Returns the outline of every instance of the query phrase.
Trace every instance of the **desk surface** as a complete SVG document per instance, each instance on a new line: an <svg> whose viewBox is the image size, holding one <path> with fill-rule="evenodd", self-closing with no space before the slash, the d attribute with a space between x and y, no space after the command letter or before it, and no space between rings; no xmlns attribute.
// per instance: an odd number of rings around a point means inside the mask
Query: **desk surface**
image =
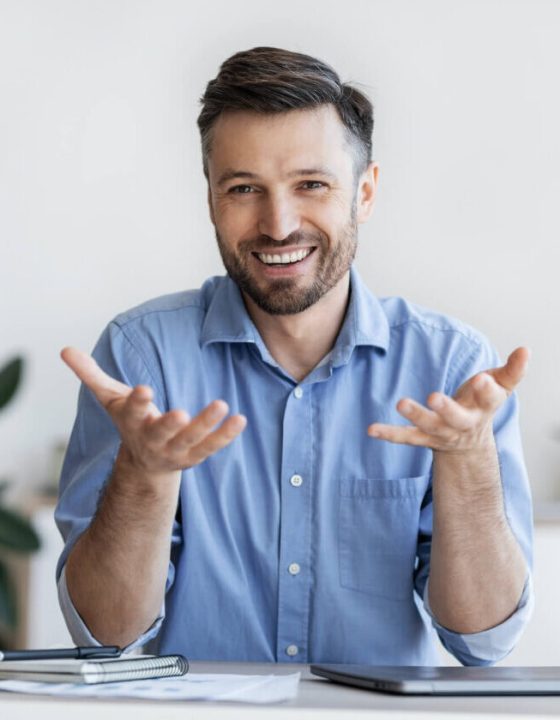
<svg viewBox="0 0 560 720"><path fill-rule="evenodd" d="M103 714L123 720L184 720L189 716L207 720L269 718L273 720L291 719L316 720L332 717L368 717L378 720L426 720L453 715L454 720L486 720L492 718L503 720L552 716L560 716L560 697L407 697L378 693L340 685L312 676L306 666L301 666L302 678L297 699L289 703L266 706L242 704L173 702L118 699L72 699L18 695L0 692L0 719L23 720L39 717L44 720L98 720ZM291 665L240 663L212 663L192 662L191 672L261 673L287 674L299 669Z"/></svg>

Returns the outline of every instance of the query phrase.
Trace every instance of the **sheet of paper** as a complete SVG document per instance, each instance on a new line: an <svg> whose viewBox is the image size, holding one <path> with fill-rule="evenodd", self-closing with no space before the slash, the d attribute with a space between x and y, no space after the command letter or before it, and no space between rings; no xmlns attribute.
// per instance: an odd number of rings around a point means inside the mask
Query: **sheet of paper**
<svg viewBox="0 0 560 720"><path fill-rule="evenodd" d="M0 681L0 691L4 691L31 694L43 694L73 697L123 697L168 700L217 701L257 703L278 703L294 699L297 695L300 673L284 675L197 674L192 673L179 678L169 678L89 685L80 685L65 683L46 683L6 680Z"/></svg>

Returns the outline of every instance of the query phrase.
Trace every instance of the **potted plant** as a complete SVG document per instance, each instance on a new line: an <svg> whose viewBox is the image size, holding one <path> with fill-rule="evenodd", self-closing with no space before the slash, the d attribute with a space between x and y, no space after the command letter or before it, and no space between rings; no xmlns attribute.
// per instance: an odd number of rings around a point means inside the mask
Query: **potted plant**
<svg viewBox="0 0 560 720"><path fill-rule="evenodd" d="M30 523L18 513L1 506L1 495L8 485L5 481L0 483L0 550L21 553L28 553L37 550L40 544L39 538ZM14 585L11 580L7 565L0 556L0 626L11 630L17 625L17 605ZM10 402L14 396L20 383L23 366L23 360L17 356L0 369L0 410Z"/></svg>

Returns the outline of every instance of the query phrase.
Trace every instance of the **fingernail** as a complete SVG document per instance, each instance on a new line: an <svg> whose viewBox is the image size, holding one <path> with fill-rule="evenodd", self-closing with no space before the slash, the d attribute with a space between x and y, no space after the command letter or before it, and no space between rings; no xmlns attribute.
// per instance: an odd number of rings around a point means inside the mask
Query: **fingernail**
<svg viewBox="0 0 560 720"><path fill-rule="evenodd" d="M217 419L221 417L227 410L227 406L225 407L221 404L215 404L210 407L210 419Z"/></svg>

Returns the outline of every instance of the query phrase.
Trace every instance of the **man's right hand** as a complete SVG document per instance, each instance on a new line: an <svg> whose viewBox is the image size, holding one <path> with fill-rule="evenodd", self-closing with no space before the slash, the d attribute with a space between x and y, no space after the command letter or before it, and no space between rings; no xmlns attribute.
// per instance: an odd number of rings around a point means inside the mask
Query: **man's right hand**
<svg viewBox="0 0 560 720"><path fill-rule="evenodd" d="M96 512L87 530L78 538L67 559L65 574L68 592L72 603L98 642L125 647L149 628L157 617L163 602L169 563L172 529L177 509L181 470L196 465L231 442L245 428L246 420L241 414L227 417L228 405L219 399L211 403L192 419L181 409L162 414L152 401L153 393L150 387L142 385L132 388L107 375L90 356L74 348L65 348L61 353L62 359L91 391L110 416L120 433L121 444L110 479L106 484Z"/></svg>
<svg viewBox="0 0 560 720"><path fill-rule="evenodd" d="M242 432L247 421L243 415L233 415L225 419L229 409L227 404L221 400L213 401L192 420L184 410L173 410L162 414L152 401L154 391L148 386L140 385L133 388L110 377L100 368L92 357L75 348L67 347L60 353L63 360L92 392L111 417L120 434L122 448L126 453L129 465L136 468L145 476L155 476L170 473L194 466L230 443ZM216 427L223 420L222 425Z"/></svg>

